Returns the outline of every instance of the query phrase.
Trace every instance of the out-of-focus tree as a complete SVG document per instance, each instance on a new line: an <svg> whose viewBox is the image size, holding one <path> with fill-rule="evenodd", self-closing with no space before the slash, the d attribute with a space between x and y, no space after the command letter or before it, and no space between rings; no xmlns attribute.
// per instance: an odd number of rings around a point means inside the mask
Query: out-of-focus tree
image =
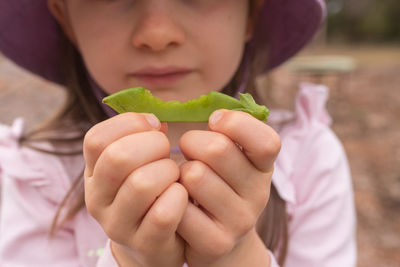
<svg viewBox="0 0 400 267"><path fill-rule="evenodd" d="M329 14L328 19L328 29L327 27L328 40L336 40L358 42L366 41L373 42L400 42L400 0L326 0Z"/></svg>

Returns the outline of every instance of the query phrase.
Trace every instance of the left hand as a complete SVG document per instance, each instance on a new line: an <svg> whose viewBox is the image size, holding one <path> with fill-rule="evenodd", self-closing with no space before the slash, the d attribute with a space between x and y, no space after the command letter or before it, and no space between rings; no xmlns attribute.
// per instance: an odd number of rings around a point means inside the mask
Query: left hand
<svg viewBox="0 0 400 267"><path fill-rule="evenodd" d="M255 224L268 201L274 161L280 151L281 143L278 134L269 126L246 113L237 111L218 110L210 118L209 127L210 131L190 131L181 136L180 147L188 161L180 166L181 174L181 182L194 201L190 202L177 231L187 243L185 254L189 266L218 266L220 262L231 262L226 258L233 257L239 248L248 244L241 244L255 239L248 237L255 234ZM212 120L219 117L217 121Z"/></svg>

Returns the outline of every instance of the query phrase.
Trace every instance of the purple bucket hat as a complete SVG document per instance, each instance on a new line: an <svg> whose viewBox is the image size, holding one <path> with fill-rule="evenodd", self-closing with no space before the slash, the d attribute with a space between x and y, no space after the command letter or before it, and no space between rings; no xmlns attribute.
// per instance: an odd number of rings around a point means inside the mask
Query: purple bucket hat
<svg viewBox="0 0 400 267"><path fill-rule="evenodd" d="M56 83L63 84L63 80L61 69L61 48L58 32L58 26L48 9L46 0L0 0L0 51L7 57L22 67L38 75ZM294 55L310 41L323 21L326 13L324 0L265 0L258 21L256 22L254 38L250 49L268 49L268 58L263 63L263 71L268 71L284 62Z"/></svg>

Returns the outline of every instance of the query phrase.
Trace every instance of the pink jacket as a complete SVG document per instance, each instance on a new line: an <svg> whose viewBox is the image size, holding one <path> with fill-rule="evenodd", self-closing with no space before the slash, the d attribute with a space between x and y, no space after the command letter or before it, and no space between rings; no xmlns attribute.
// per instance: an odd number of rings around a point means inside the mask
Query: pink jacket
<svg viewBox="0 0 400 267"><path fill-rule="evenodd" d="M271 111L270 123L277 126L280 121L290 118L294 119L281 129L277 129L282 139L282 150L276 162L273 182L282 198L286 201L289 215L289 246L285 267L308 267L335 266L348 267L356 265L355 223L355 213L351 180L347 159L341 144L329 127L330 119L325 110L325 104L328 93L326 87L303 84L300 90L294 114L282 111ZM2 192L0 226L0 266L9 267L79 267L109 267L118 266L110 252L109 241L99 225L85 210L81 210L73 220L68 222L56 235L53 239L48 238L48 231L58 205L70 187L72 181L82 169L84 164L82 156L62 157L42 153L17 145L23 129L23 120L17 119L11 127L0 125L0 178ZM272 267L278 266L272 257Z"/></svg>

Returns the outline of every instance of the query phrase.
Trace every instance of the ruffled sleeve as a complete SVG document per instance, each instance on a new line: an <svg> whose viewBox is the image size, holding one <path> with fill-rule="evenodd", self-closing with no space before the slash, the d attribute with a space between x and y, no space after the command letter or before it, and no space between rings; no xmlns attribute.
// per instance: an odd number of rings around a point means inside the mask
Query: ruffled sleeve
<svg viewBox="0 0 400 267"><path fill-rule="evenodd" d="M272 110L269 119L272 126L281 124L283 122L288 122L283 128L278 130L282 140L282 148L279 156L276 162L275 171L273 178L273 182L281 197L287 202L292 204L296 204L296 189L290 177L292 176L295 156L299 154L302 144L309 137L311 132L320 127L330 126L331 119L325 107L328 96L328 90L325 86L302 83L296 101L295 113L285 110Z"/></svg>
<svg viewBox="0 0 400 267"><path fill-rule="evenodd" d="M23 120L17 119L11 127L0 125L0 163L2 191L0 226L0 266L31 266L35 267L58 266L79 266L72 225L66 224L57 232L55 238L50 238L48 234L50 226L59 204L70 186L69 179L64 170L61 163L53 156L20 146L19 142L23 129Z"/></svg>
<svg viewBox="0 0 400 267"><path fill-rule="evenodd" d="M289 247L285 266L289 267L336 266L355 266L356 256L355 233L355 214L352 183L347 159L342 145L330 128L331 119L328 114L325 107L328 96L328 89L324 86L308 84L302 84L297 98L295 113L285 116L286 120L289 116L292 120L279 131L282 141L282 149L276 161L275 172L273 176L273 182L280 195L287 203L287 209L290 217L289 224ZM279 120L283 116L281 111L277 111L272 117L272 122Z"/></svg>
<svg viewBox="0 0 400 267"><path fill-rule="evenodd" d="M0 124L0 173L2 189L2 195L0 225L0 266L24 266L41 267L60 266L70 267L89 266L106 267L118 266L111 253L106 235L98 223L88 214L86 209L81 209L73 219L62 225L53 237L49 237L50 226L61 202L70 188L72 182L83 169L84 163L82 155L66 158L62 158L55 155L43 153L20 145L19 141L23 133L24 121L17 118L11 127ZM55 150L49 143L40 143L41 148L49 150Z"/></svg>
<svg viewBox="0 0 400 267"><path fill-rule="evenodd" d="M42 153L20 145L19 141L23 132L24 122L22 119L16 119L11 127L0 125L0 167L4 176L10 179L24 183L36 188L50 201L58 204L64 196L63 193L67 192L71 185L71 181L60 161L54 155ZM52 150L51 145L47 143L43 143L42 148Z"/></svg>

